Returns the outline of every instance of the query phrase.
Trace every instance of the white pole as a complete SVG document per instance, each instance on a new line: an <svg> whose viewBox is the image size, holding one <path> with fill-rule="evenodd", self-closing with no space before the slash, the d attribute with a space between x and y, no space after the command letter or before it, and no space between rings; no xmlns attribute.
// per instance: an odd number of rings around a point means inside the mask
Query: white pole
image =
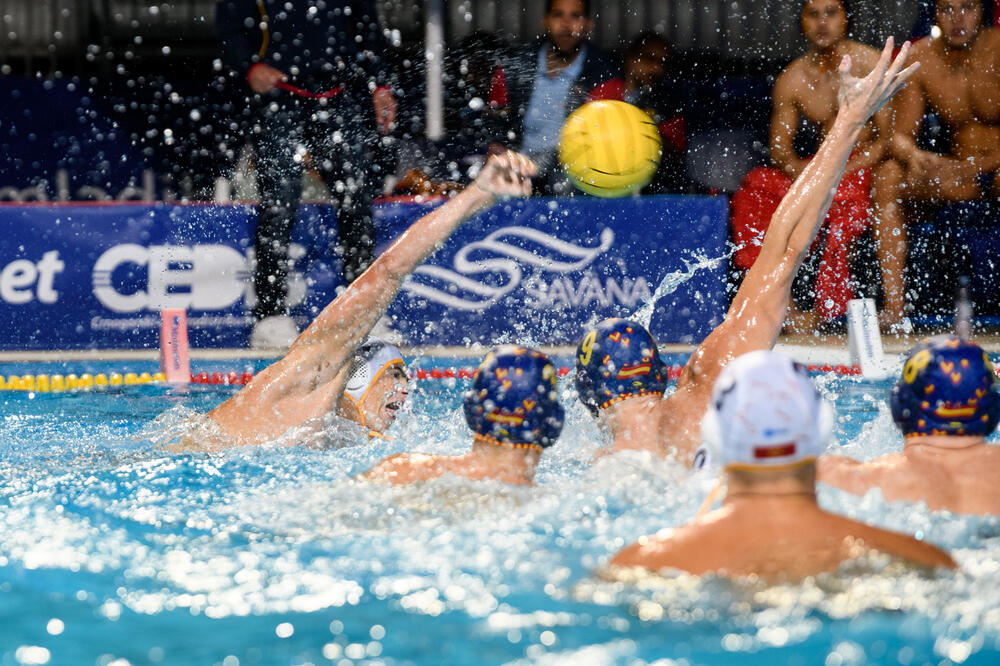
<svg viewBox="0 0 1000 666"><path fill-rule="evenodd" d="M443 110L443 64L444 42L442 0L426 0L425 45L427 88L426 109L427 113L426 124L426 134L429 139L434 140L442 139L444 133Z"/></svg>

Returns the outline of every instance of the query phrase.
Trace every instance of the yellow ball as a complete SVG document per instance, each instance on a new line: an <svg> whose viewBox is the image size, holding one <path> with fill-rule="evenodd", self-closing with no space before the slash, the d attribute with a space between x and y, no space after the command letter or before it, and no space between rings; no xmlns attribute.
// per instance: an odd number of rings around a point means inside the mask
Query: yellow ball
<svg viewBox="0 0 1000 666"><path fill-rule="evenodd" d="M560 132L559 159L574 185L585 192L602 197L619 197L638 191L649 182L658 168L661 154L661 142L658 129L649 115L637 107L621 101L603 100L587 103L569 115Z"/></svg>

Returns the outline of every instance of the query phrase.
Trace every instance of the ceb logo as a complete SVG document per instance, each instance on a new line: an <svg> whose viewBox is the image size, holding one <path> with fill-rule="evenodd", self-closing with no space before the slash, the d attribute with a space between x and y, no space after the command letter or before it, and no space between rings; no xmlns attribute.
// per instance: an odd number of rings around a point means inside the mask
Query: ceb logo
<svg viewBox="0 0 1000 666"><path fill-rule="evenodd" d="M167 308L179 308L191 310L218 310L230 307L245 295L245 306L252 307L257 301L248 277L254 261L251 250L246 257L234 248L216 244L187 246L122 244L110 248L101 255L94 265L92 279L94 295L108 309L121 313L133 313L141 310L156 311ZM287 304L291 307L302 302L306 295L306 284L302 275L289 271ZM293 262L306 254L305 247L294 243L289 246L289 259Z"/></svg>

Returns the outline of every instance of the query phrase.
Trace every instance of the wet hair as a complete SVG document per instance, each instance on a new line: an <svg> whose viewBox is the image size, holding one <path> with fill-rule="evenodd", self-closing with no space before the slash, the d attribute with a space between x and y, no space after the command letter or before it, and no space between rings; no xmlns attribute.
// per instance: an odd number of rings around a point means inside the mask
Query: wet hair
<svg viewBox="0 0 1000 666"><path fill-rule="evenodd" d="M920 4L920 12L911 30L910 38L915 39L927 36L930 34L932 26L935 24L937 8L939 0L922 0ZM992 25L994 16L993 4L992 0L980 0L980 5L982 9L982 17L981 22L983 26L988 26Z"/></svg>
<svg viewBox="0 0 1000 666"><path fill-rule="evenodd" d="M584 15L588 18L593 18L592 11L592 5L591 0L581 0L583 7ZM552 11L555 0L546 0L544 14L547 15Z"/></svg>
<svg viewBox="0 0 1000 666"><path fill-rule="evenodd" d="M668 58L672 50L672 45L663 35L656 31L652 30L645 30L634 36L626 49L624 54L626 61L630 59L635 58L649 45L657 44L661 45L665 48Z"/></svg>
<svg viewBox="0 0 1000 666"><path fill-rule="evenodd" d="M850 0L838 0L845 14L846 22L845 36L850 35L853 27L853 13ZM812 0L804 0L801 2L800 13L800 18L806 7Z"/></svg>

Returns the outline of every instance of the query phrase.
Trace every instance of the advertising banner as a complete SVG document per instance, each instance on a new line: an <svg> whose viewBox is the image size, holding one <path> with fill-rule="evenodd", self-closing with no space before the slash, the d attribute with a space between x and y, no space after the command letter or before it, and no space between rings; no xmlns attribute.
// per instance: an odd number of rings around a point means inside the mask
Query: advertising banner
<svg viewBox="0 0 1000 666"><path fill-rule="evenodd" d="M725 309L725 260L709 261L726 255L726 198L716 197L646 197L611 200L585 198L513 200L501 203L467 223L409 279L390 310L390 324L407 344L575 343L583 326L609 316L631 316L667 281L652 313L651 328L660 341L698 341L720 321ZM157 347L161 309L186 309L192 347L243 347L251 326L253 248L250 238L257 211L249 205L120 204L116 205L0 205L0 350ZM342 282L340 264L334 252L337 224L332 206L303 204L292 240L288 304L301 329L333 298ZM439 203L378 203L374 211L380 252L415 220Z"/></svg>

